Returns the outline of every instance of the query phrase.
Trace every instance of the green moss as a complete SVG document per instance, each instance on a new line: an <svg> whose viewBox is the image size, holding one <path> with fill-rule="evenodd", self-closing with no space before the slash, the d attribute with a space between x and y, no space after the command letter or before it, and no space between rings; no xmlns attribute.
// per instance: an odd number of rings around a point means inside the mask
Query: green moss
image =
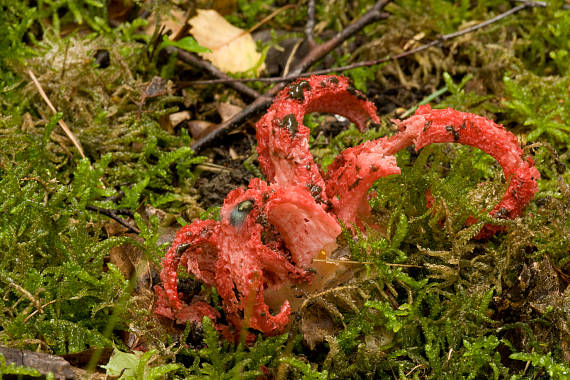
<svg viewBox="0 0 570 380"><path fill-rule="evenodd" d="M504 80L506 91L506 97L504 104L507 110L507 117L520 125L525 125L526 139L531 142L542 140L548 141L552 144L564 147L566 152L570 147L570 102L567 89L570 88L570 74L563 76L540 77L529 72L525 72L512 78L505 76Z"/></svg>
<svg viewBox="0 0 570 380"><path fill-rule="evenodd" d="M263 375L260 366L275 366L278 362L279 356L287 340L287 335L283 335L259 340L251 347L247 347L240 343L237 347L230 345L226 342L220 346L218 334L213 324L208 318L204 317L202 325L204 332L204 348L197 350L185 349L180 352L181 355L193 358L193 364L188 370L186 378L197 379L234 379L238 378L247 379L255 379Z"/></svg>
<svg viewBox="0 0 570 380"><path fill-rule="evenodd" d="M2 156L0 207L2 211L0 219L0 247L2 258L0 268L0 281L5 291L1 305L0 318L2 327L0 334L4 340L15 342L21 341L20 346L43 335L47 346L57 353L81 352L87 347L110 345L110 341L101 335L119 295L125 291L126 281L117 269L103 262L110 248L125 242L125 238L113 238L102 241L89 214L78 206L83 200L76 197L90 196L83 191L81 183L65 186L53 174L55 168L42 155L42 145L36 144L31 140L25 139L29 146L16 152L5 145L2 149L6 154L14 153L15 160ZM95 189L98 184L97 178L85 178L86 186Z"/></svg>

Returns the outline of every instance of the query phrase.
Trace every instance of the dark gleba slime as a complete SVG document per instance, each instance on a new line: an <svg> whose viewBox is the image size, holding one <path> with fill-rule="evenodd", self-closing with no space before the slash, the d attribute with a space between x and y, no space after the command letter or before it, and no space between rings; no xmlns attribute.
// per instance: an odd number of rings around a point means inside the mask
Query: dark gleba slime
<svg viewBox="0 0 570 380"><path fill-rule="evenodd" d="M458 143L478 148L495 158L502 167L509 186L502 199L489 214L497 218L517 218L536 192L539 174L530 157L525 157L515 136L503 127L483 117L450 109L434 109L422 105L411 118L395 122L400 130L394 136L366 142L358 146L344 150L332 163L325 174L314 161L309 149L309 129L303 125L304 114L314 112L326 112L345 116L363 130L368 119L379 123L375 107L342 76L313 76L294 82L280 92L267 112L257 124L259 162L268 182L256 178L251 181L247 190L235 189L229 193L221 210L221 222L197 220L179 230L173 243L162 262L162 286L154 287L158 296L155 313L181 322L198 321L205 315L215 320L221 315L204 301L194 300L188 304L179 299L177 284L177 267L182 266L204 283L216 287L222 300L227 325L217 324L218 329L229 339L236 336L243 324L246 311L250 310L247 327L272 335L283 332L289 322L294 285L319 286L335 267L312 260L316 258L327 258L337 247L336 239L341 232L340 220L347 226L356 225L363 229L370 214L367 191L375 181L387 175L401 174L394 155L400 150L415 144L416 151L432 143ZM484 240L504 228L486 223L476 238ZM476 219L471 218L466 223L474 223Z"/></svg>

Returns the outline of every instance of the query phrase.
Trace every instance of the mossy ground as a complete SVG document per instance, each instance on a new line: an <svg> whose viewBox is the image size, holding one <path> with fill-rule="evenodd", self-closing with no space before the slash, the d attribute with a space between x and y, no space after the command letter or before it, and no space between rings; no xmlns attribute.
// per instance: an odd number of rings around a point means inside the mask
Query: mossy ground
<svg viewBox="0 0 570 380"><path fill-rule="evenodd" d="M204 78L204 73L156 50L158 38L139 29L146 21L133 17L144 5L139 2L121 4L128 17L118 15L115 1L0 1L0 22L3 32L0 43L0 344L72 357L83 352L89 360L78 361L79 368L93 369L98 359L107 363L109 348L150 350L135 359L134 377L256 378L263 374L280 378L398 378L402 379L497 378L521 379L570 378L570 170L570 12L562 0L547 1L547 6L523 10L483 29L395 62L346 72L377 106L384 123L362 134L320 115L306 119L313 131L312 151L324 167L345 147L395 132L388 119L398 117L431 95L432 106L446 106L491 117L516 134L540 171L539 191L521 219L503 222L508 231L484 242L473 240L482 224L464 226L469 214L488 220L483 210L492 208L506 187L499 166L479 150L449 145L431 146L418 153L406 150L397 156L402 175L381 180L375 186L376 196L371 202L378 224L384 226L386 234L342 238L361 274L352 283L311 296L288 336L258 339L253 347L235 347L221 341L207 320L199 330L189 326L183 331L153 320L151 284L156 283L156 269L174 230L196 216L214 217L228 189L215 184L242 185L258 173L253 152L254 131L248 125L226 138L219 146L196 155L188 148L191 138L186 127L168 125L167 116L178 110L189 109L192 119L220 122L215 103L246 104L249 100L224 85L177 87L178 82ZM392 16L370 26L331 54L331 67L394 55L442 35L487 20L514 6L503 1L397 0L386 8ZM317 26L320 31L339 31L368 8L373 1L327 1L317 2ZM286 1L228 1L228 20L248 29ZM287 36L301 35L306 17L305 2L276 15L264 28L287 31ZM113 210L141 232L135 235L93 209ZM82 160L59 126L64 119L81 143L87 156ZM28 69L34 73L59 113L52 114L30 79ZM159 1L148 9L155 19L176 5ZM216 294L186 277L187 286L216 302ZM436 213L426 209L425 191L433 193ZM313 330L311 349L299 332ZM19 371L0 362L0 374ZM210 7L220 2L201 1L190 6Z"/></svg>

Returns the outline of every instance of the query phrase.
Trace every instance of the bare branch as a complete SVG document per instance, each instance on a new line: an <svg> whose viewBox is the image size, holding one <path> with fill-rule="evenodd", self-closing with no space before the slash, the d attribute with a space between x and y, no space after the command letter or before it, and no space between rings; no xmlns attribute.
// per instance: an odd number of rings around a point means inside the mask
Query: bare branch
<svg viewBox="0 0 570 380"><path fill-rule="evenodd" d="M186 63L193 65L206 71L212 75L222 80L227 80L227 83L236 90L241 93L252 98L258 98L261 94L249 87L242 84L238 81L231 81L231 78L215 66L209 62L200 58L196 55L175 47L168 47L166 51L170 54L177 53L179 58ZM280 13L288 9L296 7L296 4L289 4L277 9L258 23L248 30L243 32L235 37L232 41L241 37L246 34L251 33ZM195 82L179 82L178 84L179 88L189 87L198 83Z"/></svg>
<svg viewBox="0 0 570 380"><path fill-rule="evenodd" d="M165 49L170 54L176 53L181 60L191 65L195 66L204 70L223 81L222 83L226 83L239 92L252 98L257 98L262 95L253 89L238 81L234 81L228 76L212 64L200 58L196 55L176 47L170 46ZM190 82L182 82L178 83L179 88L184 88L199 84L195 81Z"/></svg>
<svg viewBox="0 0 570 380"><path fill-rule="evenodd" d="M140 234L140 230L136 227L129 224L117 215L122 211L118 210L107 209L95 206L87 205L86 209L93 211L106 216L114 220L129 230L127 231L136 234Z"/></svg>
<svg viewBox="0 0 570 380"><path fill-rule="evenodd" d="M526 1L521 4L488 20L460 31L440 36L438 39L422 45L414 49L396 55L383 58L377 60L363 61L344 66L294 74L283 77L249 78L239 79L231 79L230 81L218 80L193 81L192 83L199 84L230 83L235 81L244 82L256 82L275 83L294 80L298 78L313 75L318 75L327 74L331 72L341 72L360 67L368 67L391 61L400 59L423 51L429 48L443 43L444 42L486 27L522 10L527 8L540 7L546 7L545 3L541 1ZM566 10L566 5L562 7ZM570 9L570 4L567 8ZM520 2L520 0L514 0Z"/></svg>
<svg viewBox="0 0 570 380"><path fill-rule="evenodd" d="M10 276L0 272L0 281L7 283L8 285L12 287L31 302L36 308L38 310L43 314L43 309L40 301L33 295L27 290L23 287L15 282Z"/></svg>
<svg viewBox="0 0 570 380"><path fill-rule="evenodd" d="M529 3L531 7L546 7L547 5L548 4L544 1L536 1L518 0L511 0L520 3ZM565 10L570 10L570 4L563 4L561 8Z"/></svg>
<svg viewBox="0 0 570 380"><path fill-rule="evenodd" d="M387 18L390 15L381 11L391 0L379 0L376 4L357 20L349 25L335 36L326 42L311 50L309 54L298 64L295 70L293 70L292 75L299 75L304 71L342 43L364 28L367 25L378 20Z"/></svg>
<svg viewBox="0 0 570 380"><path fill-rule="evenodd" d="M486 27L501 20L526 8L538 6L533 2L525 2L488 20L456 32L444 35L437 39L411 50L399 54L392 57L388 57L376 60L358 62L350 65L334 68L319 70L309 73L302 73L303 76L308 75L319 75L329 73L335 71L344 71L360 67L372 66L394 60L400 59L423 51L429 48L440 44L444 42Z"/></svg>
<svg viewBox="0 0 570 380"><path fill-rule="evenodd" d="M306 39L309 45L309 48L312 49L315 45L314 37L315 15L315 0L308 0L307 21L305 28Z"/></svg>

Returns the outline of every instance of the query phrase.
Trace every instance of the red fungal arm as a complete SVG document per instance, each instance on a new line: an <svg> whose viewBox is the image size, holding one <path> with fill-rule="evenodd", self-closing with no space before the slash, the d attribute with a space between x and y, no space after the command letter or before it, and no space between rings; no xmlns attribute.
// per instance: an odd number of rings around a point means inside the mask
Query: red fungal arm
<svg viewBox="0 0 570 380"><path fill-rule="evenodd" d="M520 216L524 208L533 197L538 189L537 180L541 177L530 157L525 157L517 139L514 135L503 127L482 116L457 111L450 108L444 109L432 109L428 105L419 107L414 116L402 121L394 121L399 125L401 132L391 138L386 145L388 152L414 143L417 151L425 146L433 143L454 142L479 148L496 159L503 169L505 178L509 186L503 198L491 212L494 216L513 218ZM478 238L488 237L501 228L493 226L486 226Z"/></svg>
<svg viewBox="0 0 570 380"><path fill-rule="evenodd" d="M260 167L266 176L269 182L281 185L298 185L307 186L317 201L326 201L326 194L324 190L324 181L318 167L315 163L309 149L308 143L310 131L303 123L303 119L306 113L317 112L328 112L337 114L347 117L362 130L367 120L371 119L375 122L379 122L375 106L365 99L364 95L351 86L347 78L339 76L312 76L308 78L300 79L289 85L277 95L272 105L264 116L257 123L257 136Z"/></svg>
<svg viewBox="0 0 570 380"><path fill-rule="evenodd" d="M191 273L195 274L197 278L211 285L215 285L214 275L217 256L216 240L218 234L219 224L213 220L202 221L198 220L181 228L177 233L174 241L169 250L162 261L162 270L160 274L165 293L159 293L159 298L165 295L169 305L176 309L180 309L182 306L178 297L177 284L177 269L179 264L186 265Z"/></svg>
<svg viewBox="0 0 570 380"><path fill-rule="evenodd" d="M370 215L370 208L368 204L368 190L377 179L392 174L400 174L400 170L396 163L396 157L391 155L386 156L384 146L386 139L381 139L374 141L368 141L356 147L346 149L338 156L329 167L326 174L327 195L332 200L334 213L347 224L361 224L360 220Z"/></svg>

